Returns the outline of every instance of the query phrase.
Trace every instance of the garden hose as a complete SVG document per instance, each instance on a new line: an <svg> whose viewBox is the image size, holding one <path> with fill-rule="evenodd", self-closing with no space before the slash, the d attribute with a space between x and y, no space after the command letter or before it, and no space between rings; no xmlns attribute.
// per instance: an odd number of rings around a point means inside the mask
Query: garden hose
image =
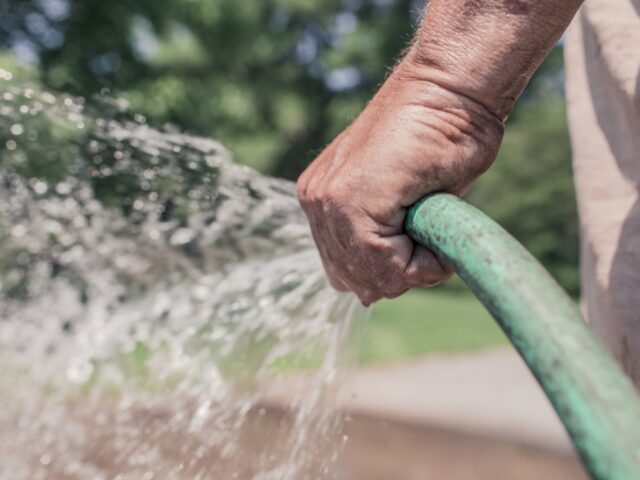
<svg viewBox="0 0 640 480"><path fill-rule="evenodd" d="M500 226L480 211L451 194L435 193L424 198L409 209L405 223L406 232L417 242L430 249L451 265L494 317L537 379L560 417L591 476L600 480L640 480L640 399L631 382L589 329L575 303L531 254Z"/></svg>

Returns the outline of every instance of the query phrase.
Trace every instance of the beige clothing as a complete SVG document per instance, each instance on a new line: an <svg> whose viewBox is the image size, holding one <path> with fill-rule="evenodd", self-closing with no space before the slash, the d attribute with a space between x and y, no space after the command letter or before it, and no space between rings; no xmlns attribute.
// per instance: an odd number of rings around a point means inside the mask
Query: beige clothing
<svg viewBox="0 0 640 480"><path fill-rule="evenodd" d="M581 230L581 271L583 302L589 323L640 388L640 0L587 0L570 27L565 49L568 109Z"/></svg>

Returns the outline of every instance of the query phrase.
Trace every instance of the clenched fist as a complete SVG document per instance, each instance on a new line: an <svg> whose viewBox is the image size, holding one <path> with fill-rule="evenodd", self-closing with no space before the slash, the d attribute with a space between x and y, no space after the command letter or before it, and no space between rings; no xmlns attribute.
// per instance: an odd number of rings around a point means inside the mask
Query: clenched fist
<svg viewBox="0 0 640 480"><path fill-rule="evenodd" d="M426 194L437 191L444 191L459 195L463 194L480 174L490 166L495 159L503 133L503 121L480 103L461 93L457 93L433 81L426 66L416 63L410 53L396 68L360 116L316 158L298 180L297 189L300 202L307 216L328 277L333 287L342 291L353 291L366 306L381 298L393 298L413 287L433 286L451 276L451 270L427 249L414 243L402 230L406 209Z"/></svg>

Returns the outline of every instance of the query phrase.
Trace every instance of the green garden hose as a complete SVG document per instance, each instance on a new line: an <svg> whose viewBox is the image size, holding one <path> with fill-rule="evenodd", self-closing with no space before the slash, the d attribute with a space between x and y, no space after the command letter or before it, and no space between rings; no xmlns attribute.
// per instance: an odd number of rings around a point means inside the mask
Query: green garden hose
<svg viewBox="0 0 640 480"><path fill-rule="evenodd" d="M588 328L575 303L528 251L495 222L478 210L453 195L437 193L426 197L409 209L405 224L408 234L417 242L427 247L449 263L488 309L519 352L543 388L565 426L587 469L593 478L604 480L640 480L640 398L630 381Z"/></svg>

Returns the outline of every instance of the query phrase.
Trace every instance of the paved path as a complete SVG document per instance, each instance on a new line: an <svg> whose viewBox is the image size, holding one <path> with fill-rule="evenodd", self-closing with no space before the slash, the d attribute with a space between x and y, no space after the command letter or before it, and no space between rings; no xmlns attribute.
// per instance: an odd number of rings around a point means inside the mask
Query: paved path
<svg viewBox="0 0 640 480"><path fill-rule="evenodd" d="M560 422L542 391L519 356L511 349L503 349L452 356L430 356L402 364L362 368L349 376L340 390L340 401L348 411L377 418L426 425L500 439L548 449L570 451L572 447ZM281 402L293 388L290 378L275 386L268 396L268 401ZM294 383L303 381L299 377Z"/></svg>
<svg viewBox="0 0 640 480"><path fill-rule="evenodd" d="M511 349L501 349L486 352L453 356L431 357L393 366L361 369L342 389L342 397L347 409L380 417L424 424L433 425L557 449L571 449L567 435L546 397L520 357Z"/></svg>

